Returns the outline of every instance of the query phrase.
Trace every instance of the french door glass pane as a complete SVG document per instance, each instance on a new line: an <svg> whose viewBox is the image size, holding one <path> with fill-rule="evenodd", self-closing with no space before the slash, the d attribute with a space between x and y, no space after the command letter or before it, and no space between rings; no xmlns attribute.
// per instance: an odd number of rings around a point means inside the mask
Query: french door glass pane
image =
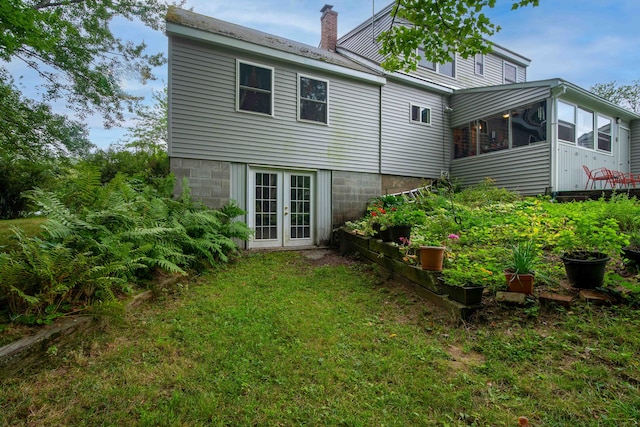
<svg viewBox="0 0 640 427"><path fill-rule="evenodd" d="M258 240L268 240L277 239L277 209L278 205L277 194L277 175L270 173L256 173L255 180L255 238Z"/></svg>
<svg viewBox="0 0 640 427"><path fill-rule="evenodd" d="M311 180L309 176L299 175L291 175L290 183L291 211L291 220L290 233L292 239L296 239L311 238L311 233L310 217L311 215L311 205L310 201L311 195Z"/></svg>

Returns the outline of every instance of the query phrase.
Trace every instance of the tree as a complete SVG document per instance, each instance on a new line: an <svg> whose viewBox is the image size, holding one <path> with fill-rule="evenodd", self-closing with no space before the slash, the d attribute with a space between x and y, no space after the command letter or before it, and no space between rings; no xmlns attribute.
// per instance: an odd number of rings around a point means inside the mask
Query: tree
<svg viewBox="0 0 640 427"><path fill-rule="evenodd" d="M640 113L640 80L636 80L628 85L617 85L616 81L605 83L601 83L591 86L590 91L599 96L611 102L619 105L624 108L636 113Z"/></svg>
<svg viewBox="0 0 640 427"><path fill-rule="evenodd" d="M136 112L135 125L131 127L124 137L126 141L126 146L138 150L146 151L152 154L162 151L166 151L168 136L168 100L167 89L166 87L161 91L153 91L152 95L153 105L142 105Z"/></svg>
<svg viewBox="0 0 640 427"><path fill-rule="evenodd" d="M154 101L153 105L143 105L136 112L135 123L129 130L120 144L111 144L107 150L98 150L87 157L83 163L99 168L102 183L110 182L118 173L135 177L152 184L157 178L166 177L169 173L169 159L166 151L168 130L167 88L162 91L154 91L152 96Z"/></svg>
<svg viewBox="0 0 640 427"><path fill-rule="evenodd" d="M493 24L483 11L495 7L496 0L396 0L392 12L393 22L390 29L382 32L378 39L382 44L381 52L386 58L382 64L384 68L390 71L405 70L415 70L418 59L442 63L450 62L454 53L467 58L479 53L487 53L491 51L491 43L486 39L499 31L500 27ZM511 10L530 5L537 6L540 0L519 0L512 2ZM418 54L418 48L424 51Z"/></svg>
<svg viewBox="0 0 640 427"><path fill-rule="evenodd" d="M78 123L51 112L51 104L61 102L81 120L92 114L101 114L107 127L122 121L125 109L133 110L138 100L124 92L120 85L121 77L135 74L144 82L153 78L152 67L164 64L165 58L160 54L147 54L145 42L134 43L115 36L108 25L117 17L131 21L138 20L157 31L162 28L167 5L161 0L1 0L0 5L0 59L6 63L21 61L36 72L41 80L38 100L26 99L10 77L6 66L0 65L0 91L10 97L8 101L3 99L0 106L3 119L0 123L1 143L6 147L13 144L26 150L36 147L38 136L42 136L41 147L58 152L74 148L74 144L67 140L71 133L81 131ZM55 134L56 127L64 129L65 135ZM38 130L29 132L29 128L35 124Z"/></svg>

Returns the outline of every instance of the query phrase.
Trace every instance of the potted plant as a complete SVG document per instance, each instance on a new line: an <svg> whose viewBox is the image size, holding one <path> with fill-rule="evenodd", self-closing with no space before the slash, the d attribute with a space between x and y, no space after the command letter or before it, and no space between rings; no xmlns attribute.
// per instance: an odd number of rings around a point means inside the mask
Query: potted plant
<svg viewBox="0 0 640 427"><path fill-rule="evenodd" d="M630 236L628 245L622 248L623 256L628 260L633 262L636 266L640 265L640 232L634 230Z"/></svg>
<svg viewBox="0 0 640 427"><path fill-rule="evenodd" d="M410 239L411 235L411 229L414 224L422 224L425 220L425 213L412 203L406 202L400 205L394 206L387 209L382 208L378 208L376 216L380 226L380 233L383 240L401 243L401 238L406 239Z"/></svg>
<svg viewBox="0 0 640 427"><path fill-rule="evenodd" d="M521 242L511 247L511 257L504 273L507 281L508 291L523 293L533 295L534 271L538 261L538 256L533 239L525 242Z"/></svg>
<svg viewBox="0 0 640 427"><path fill-rule="evenodd" d="M460 237L452 232L447 235L448 231L453 228L453 221L446 215L442 213L437 213L427 217L423 226L419 227L415 230L414 242L418 244L420 251L421 266L423 270L438 271L442 271L444 258L447 245L447 241L457 241Z"/></svg>
<svg viewBox="0 0 640 427"><path fill-rule="evenodd" d="M494 272L481 266L478 262L472 260L465 254L459 254L449 267L443 270L442 275L443 284L450 299L466 305L475 305L480 304L483 292L486 287L495 283L495 277Z"/></svg>
<svg viewBox="0 0 640 427"><path fill-rule="evenodd" d="M569 282L576 288L594 288L602 286L607 263L610 259L609 254L620 250L626 242L626 237L620 233L617 222L612 218L599 218L598 213L583 210L573 219L568 220L564 229L558 233L557 249L561 252L561 256Z"/></svg>

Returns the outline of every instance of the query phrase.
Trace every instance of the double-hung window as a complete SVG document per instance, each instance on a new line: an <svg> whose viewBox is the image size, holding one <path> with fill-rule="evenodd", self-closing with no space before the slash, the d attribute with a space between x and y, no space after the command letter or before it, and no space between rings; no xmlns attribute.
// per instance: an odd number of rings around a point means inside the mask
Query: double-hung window
<svg viewBox="0 0 640 427"><path fill-rule="evenodd" d="M328 99L329 81L298 74L298 120L305 121L328 124Z"/></svg>
<svg viewBox="0 0 640 427"><path fill-rule="evenodd" d="M410 121L414 123L419 123L429 125L431 124L431 119L430 115L431 112L429 108L413 104L410 104Z"/></svg>
<svg viewBox="0 0 640 427"><path fill-rule="evenodd" d="M423 48L419 47L417 50L417 53L420 58L418 61L418 65L423 68L430 70L449 77L455 78L456 74L455 54L453 60L446 63L441 64L439 63L437 64L431 61L425 59L425 53Z"/></svg>
<svg viewBox="0 0 640 427"><path fill-rule="evenodd" d="M484 75L484 55L482 54L476 54L475 57L475 74L478 75Z"/></svg>
<svg viewBox="0 0 640 427"><path fill-rule="evenodd" d="M237 65L237 110L268 115L273 115L273 88L274 84L273 80L274 72L273 68L238 60Z"/></svg>
<svg viewBox="0 0 640 427"><path fill-rule="evenodd" d="M504 62L503 67L504 83L517 83L517 66L506 62Z"/></svg>

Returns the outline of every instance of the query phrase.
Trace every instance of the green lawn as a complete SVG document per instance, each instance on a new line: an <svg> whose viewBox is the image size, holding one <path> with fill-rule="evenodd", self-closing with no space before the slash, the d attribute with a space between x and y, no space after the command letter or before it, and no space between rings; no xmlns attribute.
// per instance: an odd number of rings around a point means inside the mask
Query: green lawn
<svg viewBox="0 0 640 427"><path fill-rule="evenodd" d="M301 425L382 426L517 426L518 416L526 416L534 426L634 426L640 419L640 320L638 312L625 307L603 308L577 305L570 311L497 307L490 299L472 323L453 324L447 315L386 278L374 267L331 256L314 262L298 252L250 254L222 270L166 292L160 302L142 307L121 322L112 322L106 333L80 339L75 349L49 349L47 367L35 369L3 382L0 394L0 425L297 426Z"/></svg>

